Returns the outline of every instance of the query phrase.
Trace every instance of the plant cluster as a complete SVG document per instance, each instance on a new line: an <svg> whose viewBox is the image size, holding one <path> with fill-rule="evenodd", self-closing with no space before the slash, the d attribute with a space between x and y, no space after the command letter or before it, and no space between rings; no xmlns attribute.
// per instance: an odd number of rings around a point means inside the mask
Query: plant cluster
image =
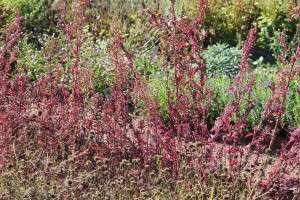
<svg viewBox="0 0 300 200"><path fill-rule="evenodd" d="M232 77L238 73L239 69L239 62L241 58L241 50L240 50L236 47L229 47L229 45L225 44L217 44L208 47L207 51L205 51L203 56L206 60L206 64L207 72L210 76L214 76L225 75Z"/></svg>
<svg viewBox="0 0 300 200"><path fill-rule="evenodd" d="M300 192L300 153L300 137L299 128L285 123L284 116L288 102L292 85L299 75L300 46L294 51L289 48L283 35L278 39L284 51L279 56L282 67L276 75L276 81L269 84L271 94L262 107L259 121L250 121L257 103L252 98L255 94L256 77L252 73L249 57L259 32L256 27L252 27L243 45L237 73L228 83L228 91L223 90L230 98L221 109L220 113L214 114L216 94L210 83L206 61L203 55L203 45L208 33L204 30L208 0L199 0L198 13L194 20L179 18L176 14L176 1L171 1L169 18L165 18L143 4L143 13L149 17L150 28L156 32L158 46L156 60L159 66L138 62L137 54L128 47L124 37L115 24L111 26L113 37L107 46L89 39L87 30L89 18L88 12L92 2L88 0L79 0L69 4L63 1L59 6L60 14L59 23L61 34L52 40L48 40L41 54L37 53L43 62L29 63L21 59L22 51L22 20L19 12L4 34L3 46L0 50L0 142L0 197L4 199L54 199L134 198L225 199L298 199ZM160 72L161 82L166 82L167 86L161 90L164 97L163 108L162 103L151 94L152 85L147 82L155 82L154 72ZM26 71L27 64L38 65L45 65L45 70L33 78ZM104 86L95 84L107 71L111 74ZM109 57L108 61L97 57L103 50ZM24 67L18 67L20 62ZM299 89L295 95L299 95Z"/></svg>

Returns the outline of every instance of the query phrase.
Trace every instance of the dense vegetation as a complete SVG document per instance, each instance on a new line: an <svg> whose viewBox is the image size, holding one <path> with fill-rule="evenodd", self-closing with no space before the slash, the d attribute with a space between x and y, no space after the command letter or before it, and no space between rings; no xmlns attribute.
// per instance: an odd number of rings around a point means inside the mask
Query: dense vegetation
<svg viewBox="0 0 300 200"><path fill-rule="evenodd" d="M299 25L300 8L295 1L281 0L272 1L254 0L149 0L145 1L91 0L0 0L0 181L0 199L296 199L300 198L300 67Z"/></svg>

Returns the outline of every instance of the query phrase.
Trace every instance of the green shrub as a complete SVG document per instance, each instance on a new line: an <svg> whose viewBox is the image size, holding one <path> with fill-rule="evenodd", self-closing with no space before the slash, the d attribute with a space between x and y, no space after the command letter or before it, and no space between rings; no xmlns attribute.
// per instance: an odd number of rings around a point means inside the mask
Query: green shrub
<svg viewBox="0 0 300 200"><path fill-rule="evenodd" d="M38 76L46 72L47 71L47 67L46 65L47 61L44 57L43 53L41 50L37 50L35 46L31 43L28 41L28 37L24 37L20 43L19 50L20 48L19 54L18 65L18 69L23 69L27 74L31 80L37 80Z"/></svg>
<svg viewBox="0 0 300 200"><path fill-rule="evenodd" d="M258 44L262 47L267 49L272 48L273 51L278 49L278 42L276 45L277 37L277 33L286 30L290 40L291 40L296 30L296 25L299 24L299 20L292 17L293 12L291 8L296 7L293 1L289 0L226 0L228 1L220 0L208 0L207 14L205 20L205 26L209 33L208 42L209 44L213 44L217 42L225 42L234 45L238 44L246 38L248 32L253 25L257 25L260 30L258 41ZM183 0L179 1L176 1L176 12L179 17L185 17L192 18L196 17L198 10L198 1L194 0ZM161 3L164 11L168 14L170 4L168 0L166 0Z"/></svg>
<svg viewBox="0 0 300 200"><path fill-rule="evenodd" d="M287 9L286 6L280 6L276 4L275 5L271 3L272 4L265 7L267 8L261 8L262 10L260 15L255 23L258 27L260 31L259 32L258 43L262 48L271 49L275 53L281 52L281 46L278 41L279 36L284 30L288 43L292 42L296 33L297 28L297 24L299 24L299 19L291 17L292 12Z"/></svg>
<svg viewBox="0 0 300 200"><path fill-rule="evenodd" d="M238 44L246 38L247 34L251 28L253 23L258 17L260 13L256 6L248 1L243 1L231 0L227 1L219 0L209 0L209 5L207 11L206 20L205 24L209 33L209 43L212 44L216 42L225 42L234 45Z"/></svg>
<svg viewBox="0 0 300 200"><path fill-rule="evenodd" d="M6 12L2 14L4 19L4 22L0 24L1 29L6 27L7 25L16 14L19 10L21 16L23 17L23 29L29 36L30 42L38 43L38 35L45 33L56 33L57 29L55 26L57 17L54 11L50 9L53 0L0 0L0 8Z"/></svg>
<svg viewBox="0 0 300 200"><path fill-rule="evenodd" d="M11 20L13 16L13 14L12 10L9 9L1 3L1 0L0 2L0 35L3 31L3 30L8 23L9 25L9 23Z"/></svg>
<svg viewBox="0 0 300 200"><path fill-rule="evenodd" d="M253 95L251 98L254 104L254 108L251 112L248 121L250 127L255 124L259 123L264 106L266 102L271 96L271 91L269 87L271 81L275 81L276 74L279 69L278 67L266 68L257 67L252 73L256 80L256 82L253 88ZM227 76L223 75L209 78L207 82L207 86L213 91L212 104L210 111L210 120L213 120L221 114L228 103L232 97L227 93L228 89L232 82L231 78ZM299 87L300 81L300 77L292 82L290 87L290 91L287 98L287 105L284 112L283 121L289 124L294 127L298 127L300 124L300 96L296 89ZM245 109L242 104L242 110Z"/></svg>
<svg viewBox="0 0 300 200"><path fill-rule="evenodd" d="M221 76L211 77L207 80L207 84L206 87L208 87L213 93L212 100L212 104L210 109L209 118L209 124L213 124L216 118L220 116L220 115L223 111L225 107L228 103L230 99L230 97L227 91L232 82L232 79L225 75L219 75Z"/></svg>
<svg viewBox="0 0 300 200"><path fill-rule="evenodd" d="M227 44L222 44L218 43L218 44L208 46L208 49L202 53L202 55L206 60L206 66L208 75L211 76L228 75L226 76L232 77L236 75L238 73L239 69L239 65L242 53L242 50L236 47L231 47ZM262 64L263 59L262 57L255 61L251 60L250 61L252 65L253 66L257 66Z"/></svg>
<svg viewBox="0 0 300 200"><path fill-rule="evenodd" d="M105 93L108 86L113 82L114 78L112 74L113 67L112 66L112 62L108 53L108 41L102 39L98 39L94 42L92 36L87 33L86 34L88 35L85 41L82 46L81 52L81 56L82 62L83 62L82 67L91 68L94 74L94 80L93 78L95 89L101 93Z"/></svg>
<svg viewBox="0 0 300 200"><path fill-rule="evenodd" d="M206 66L208 75L211 76L226 75L230 77L232 77L239 72L239 64L241 57L241 55L242 51L236 47L229 47L229 45L225 44L215 44L217 45L212 45L208 47L207 51L203 51L203 56L206 60Z"/></svg>
<svg viewBox="0 0 300 200"><path fill-rule="evenodd" d="M159 103L160 109L165 119L169 118L168 117L168 94L170 91L170 90L174 89L174 85L172 85L172 81L168 79L166 75L161 71L162 72L157 72L151 76L150 77L148 82L150 90L150 95Z"/></svg>

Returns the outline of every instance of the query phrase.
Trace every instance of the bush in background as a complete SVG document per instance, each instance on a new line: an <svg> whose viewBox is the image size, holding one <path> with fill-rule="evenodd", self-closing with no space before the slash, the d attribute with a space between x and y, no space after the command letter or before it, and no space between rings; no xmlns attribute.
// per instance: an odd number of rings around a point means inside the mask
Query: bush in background
<svg viewBox="0 0 300 200"><path fill-rule="evenodd" d="M2 22L0 27L1 29L5 28L10 21L14 18L17 12L19 12L23 19L23 30L28 34L30 42L40 47L39 36L46 33L51 35L56 32L56 28L57 18L55 10L51 10L51 5L54 0L0 0L0 7L5 11L2 15L5 20L3 24Z"/></svg>
<svg viewBox="0 0 300 200"><path fill-rule="evenodd" d="M214 45L208 46L207 50L203 52L203 56L206 60L206 66L208 75L211 76L228 75L226 76L232 77L236 75L238 73L239 69L239 64L241 57L241 55L242 51L236 47L229 47L229 45L225 44L218 44Z"/></svg>

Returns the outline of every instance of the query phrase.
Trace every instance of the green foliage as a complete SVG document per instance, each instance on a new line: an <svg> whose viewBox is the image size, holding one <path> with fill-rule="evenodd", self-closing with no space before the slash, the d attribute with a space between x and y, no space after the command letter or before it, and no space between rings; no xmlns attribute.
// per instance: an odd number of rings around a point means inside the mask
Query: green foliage
<svg viewBox="0 0 300 200"><path fill-rule="evenodd" d="M102 92L100 93L105 93L107 88L112 83L114 79L112 74L113 67L109 56L107 50L108 46L108 42L104 40L100 39L93 41L93 38L89 35L83 44L81 52L81 58L83 62L82 67L88 68L93 70L94 76L94 80L93 78L95 88L96 90Z"/></svg>
<svg viewBox="0 0 300 200"><path fill-rule="evenodd" d="M246 38L248 32L252 26L252 22L256 20L259 15L259 11L254 4L249 1L243 1L231 0L227 1L219 0L209 0L209 4L206 17L206 27L208 28L210 37L210 43L215 43L216 41L221 42L226 42L232 44L238 44Z"/></svg>
<svg viewBox="0 0 300 200"><path fill-rule="evenodd" d="M205 24L209 34L209 43L213 44L217 42L224 42L235 45L246 39L245 38L249 30L253 25L257 25L260 30L258 42L261 47L269 49L270 48L274 51L278 50L278 46L277 39L278 33L284 30L291 40L295 34L297 24L299 23L299 18L297 19L292 17L293 13L291 8L295 7L294 3L289 0L226 0L228 1L220 0L209 0L208 5ZM178 16L183 17L193 18L197 16L198 1L189 1L183 0L178 2L177 0L176 9ZM162 6L165 12L168 12L169 5L169 1L163 1Z"/></svg>
<svg viewBox="0 0 300 200"><path fill-rule="evenodd" d="M232 81L228 76L224 75L219 75L221 76L211 77L207 80L206 87L207 87L212 90L213 94L212 99L212 104L210 109L209 118L210 122L208 123L212 124L215 120L222 112L229 101L230 99L230 97L227 91Z"/></svg>
<svg viewBox="0 0 300 200"><path fill-rule="evenodd" d="M255 103L255 107L250 118L250 125L259 122L261 112L263 111L263 107L267 100L271 96L271 91L269 87L271 83L275 81L276 75L279 69L278 67L269 69L258 68L253 72L256 78L256 83L254 86L254 93L253 100ZM287 104L283 116L282 122L290 124L291 126L298 127L300 123L300 96L297 90L299 86L300 82L299 76L296 80L292 81L287 98Z"/></svg>
<svg viewBox="0 0 300 200"><path fill-rule="evenodd" d="M251 99L254 103L254 107L250 114L248 121L250 127L253 125L258 123L261 119L261 114L263 110L264 105L271 95L271 91L269 87L271 82L275 81L276 74L279 68L264 68L258 67L251 73L255 76L256 82L253 88L253 95ZM211 120L213 120L218 116L219 116L232 97L227 92L230 85L232 81L228 76L224 76L212 77L208 80L207 85L213 92L212 106L210 114ZM283 121L295 127L299 126L300 122L300 96L297 90L300 83L300 79L298 78L292 82L287 100L287 105L284 112ZM245 109L243 104L241 110Z"/></svg>
<svg viewBox="0 0 300 200"><path fill-rule="evenodd" d="M203 56L206 60L206 66L208 75L211 76L226 75L230 77L232 77L238 73L239 69L239 64L241 57L241 55L242 51L236 47L229 47L229 45L225 44L215 44L217 45L212 45L208 47L207 51L203 51Z"/></svg>
<svg viewBox="0 0 300 200"><path fill-rule="evenodd" d="M20 45L19 57L18 62L18 69L22 69L23 71L27 73L27 74L31 80L37 80L39 76L40 75L46 72L47 72L47 67L46 65L47 61L44 56L43 52L41 50L37 50L35 46L31 43L28 41L28 37L24 37L21 42Z"/></svg>
<svg viewBox="0 0 300 200"><path fill-rule="evenodd" d="M10 22L13 17L13 15L12 11L3 5L1 4L1 0L0 2L0 33L4 31L3 30L8 23Z"/></svg>
<svg viewBox="0 0 300 200"><path fill-rule="evenodd" d="M56 17L55 12L50 9L50 6L53 0L0 0L0 7L6 12L2 14L5 22L0 24L0 28L4 28L11 20L15 16L18 11L23 18L23 24L24 30L28 35L31 42L38 44L37 35L44 33L54 33L58 30L55 26Z"/></svg>
<svg viewBox="0 0 300 200"><path fill-rule="evenodd" d="M227 76L231 77L235 76L238 72L239 70L239 66L242 53L242 50L236 47L231 47L227 44L222 43L216 43L218 44L208 46L207 50L202 53L202 55L206 60L206 64L207 72L209 76L214 76L227 75ZM254 61L250 59L249 61L251 62L252 66L260 66L262 63L263 59L261 56L259 59Z"/></svg>
<svg viewBox="0 0 300 200"><path fill-rule="evenodd" d="M174 85L172 85L172 81L167 78L164 74L163 72L157 72L156 74L151 76L148 83L149 84L150 92L151 96L159 103L161 110L162 113L165 119L169 118L168 117L168 94L170 90L170 89L174 88Z"/></svg>
<svg viewBox="0 0 300 200"><path fill-rule="evenodd" d="M163 116L168 119L168 92L174 91L174 86L168 77L166 72L159 70L159 62L155 65L149 61L141 59L137 63L137 65L144 76L148 77L147 80L150 90L150 95L159 102ZM256 78L256 82L253 88L253 96L250 97L252 102L254 103L254 107L249 116L248 122L250 128L255 124L259 123L264 106L266 102L270 97L272 93L269 87L270 83L275 81L276 74L279 69L280 68L272 66L267 68L257 67L251 74ZM208 78L206 85L212 92L212 104L210 108L209 119L213 123L217 117L221 115L225 107L230 101L234 97L229 94L228 90L233 81L231 77L224 74L225 73L221 73L217 76L213 76L214 74ZM284 114L283 121L287 122L291 125L295 127L299 126L300 122L300 116L299 112L300 108L300 97L297 91L298 86L300 82L299 78L292 82L287 100L288 102ZM247 103L243 101L241 110L245 110ZM261 67L261 64L257 65ZM171 71L167 73L171 73Z"/></svg>
<svg viewBox="0 0 300 200"><path fill-rule="evenodd" d="M291 83L290 87L290 91L288 95L287 101L288 101L286 108L286 112L285 112L283 117L283 121L291 124L292 126L296 127L300 127L300 98L299 89L300 81L300 77L299 77Z"/></svg>
<svg viewBox="0 0 300 200"><path fill-rule="evenodd" d="M286 38L288 42L292 41L296 33L297 27L298 22L299 24L299 19L292 18L290 15L291 15L288 10L278 6L279 5L275 5L270 7L266 11L262 11L260 16L257 20L257 25L260 30L259 32L258 43L261 47L266 48L270 48L273 52L277 53L281 51L281 46L278 41L278 38L282 31L285 31L287 38ZM272 7L272 10L268 10Z"/></svg>

